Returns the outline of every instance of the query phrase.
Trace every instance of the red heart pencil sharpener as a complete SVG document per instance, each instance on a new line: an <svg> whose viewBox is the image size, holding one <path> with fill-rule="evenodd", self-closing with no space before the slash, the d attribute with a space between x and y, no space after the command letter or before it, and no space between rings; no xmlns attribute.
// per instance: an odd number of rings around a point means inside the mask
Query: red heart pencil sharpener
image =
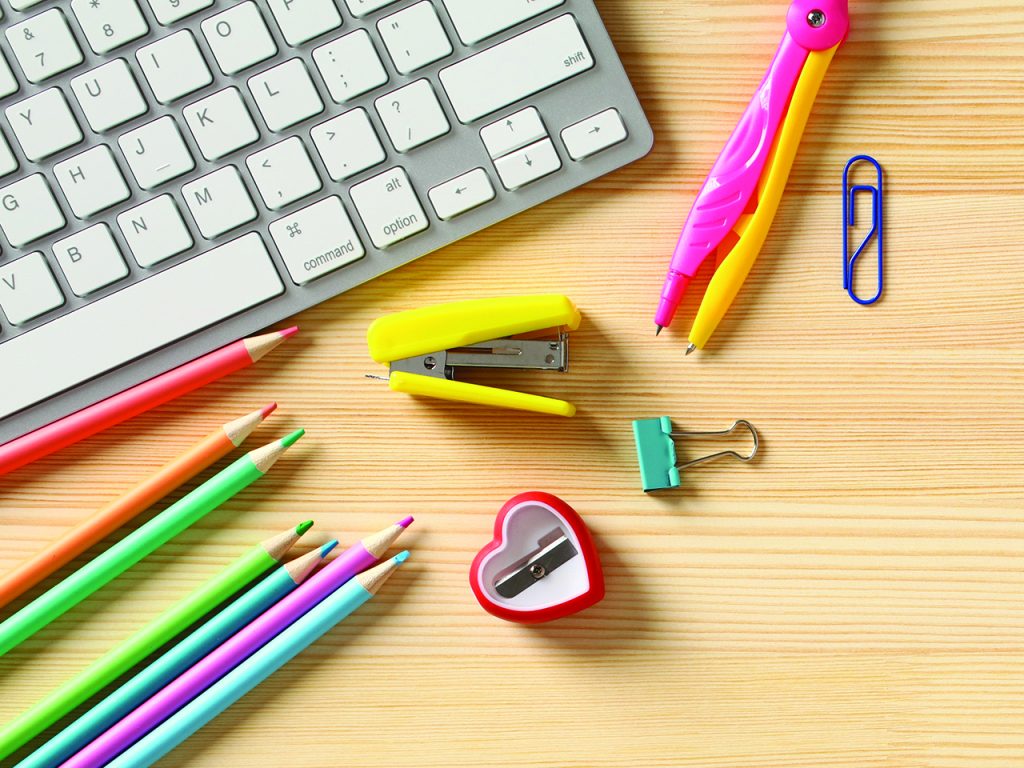
<svg viewBox="0 0 1024 768"><path fill-rule="evenodd" d="M579 514L561 499L547 493L529 492L514 497L503 506L496 519L493 539L475 557L470 570L470 587L483 608L493 615L508 621L527 624L548 622L574 614L599 602L605 596L605 584L599 556L588 529Z"/></svg>

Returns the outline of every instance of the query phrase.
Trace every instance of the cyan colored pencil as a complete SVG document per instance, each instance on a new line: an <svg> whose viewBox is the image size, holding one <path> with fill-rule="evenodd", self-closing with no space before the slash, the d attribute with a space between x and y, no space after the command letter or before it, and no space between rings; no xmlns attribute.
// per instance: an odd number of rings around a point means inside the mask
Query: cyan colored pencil
<svg viewBox="0 0 1024 768"><path fill-rule="evenodd" d="M18 764L15 768L55 768L145 700L302 583L339 543L333 540L309 553L277 568L268 576L85 713Z"/></svg>

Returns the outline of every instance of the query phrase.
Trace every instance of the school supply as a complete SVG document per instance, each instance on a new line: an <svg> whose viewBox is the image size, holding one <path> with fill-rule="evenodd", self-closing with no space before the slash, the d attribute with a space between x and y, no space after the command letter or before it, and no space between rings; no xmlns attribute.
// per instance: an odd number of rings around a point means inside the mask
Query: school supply
<svg viewBox="0 0 1024 768"><path fill-rule="evenodd" d="M848 0L795 0L788 11L786 34L763 81L705 183L691 212L675 250L655 320L659 332L671 324L690 282L706 259L715 254L720 260L690 331L687 354L704 347L732 304L758 256L776 214L813 104L833 57L849 32Z"/></svg>
<svg viewBox="0 0 1024 768"><path fill-rule="evenodd" d="M515 496L502 507L495 521L492 541L478 552L470 569L470 583L472 591L483 608L493 615L508 621L526 624L548 622L577 613L598 603L605 596L605 584L599 556L586 524L572 507L552 494L529 492Z"/></svg>
<svg viewBox="0 0 1024 768"><path fill-rule="evenodd" d="M389 366L388 382L392 391L438 399L570 417L576 413L575 406L564 401L457 381L455 377L458 368L487 368L522 369L565 372L568 368L568 335L579 327L582 318L574 304L564 296L540 295L464 301L422 308L378 318L368 330L369 355L377 362ZM543 331L554 332L553 338L536 338ZM527 335L531 338L511 338Z"/></svg>
<svg viewBox="0 0 1024 768"><path fill-rule="evenodd" d="M124 495L70 530L59 539L0 579L0 609L115 531L130 520L242 444L247 438L276 408L276 403L265 407L223 425L162 467L155 473Z"/></svg>
<svg viewBox="0 0 1024 768"><path fill-rule="evenodd" d="M109 764L110 768L141 768L151 765L198 730L343 620L359 607L373 598L393 572L408 559L409 551L403 551L394 557L356 576L302 616L292 625L219 681Z"/></svg>
<svg viewBox="0 0 1024 768"><path fill-rule="evenodd" d="M0 730L0 759L4 758L101 690L279 562L291 548L313 525L311 520L261 543L199 589L156 618L136 633L120 643L76 676L49 694L28 710Z"/></svg>
<svg viewBox="0 0 1024 768"><path fill-rule="evenodd" d="M307 581L178 677L97 738L65 764L66 768L104 765L222 678L360 572L375 564L412 522L412 518L407 518L354 545Z"/></svg>
<svg viewBox="0 0 1024 768"><path fill-rule="evenodd" d="M40 596L0 624L0 657L115 578L142 559L267 473L285 451L302 437L305 431L299 430L286 437L251 451Z"/></svg>
<svg viewBox="0 0 1024 768"><path fill-rule="evenodd" d="M193 0L52 0L44 5L16 0L3 13L5 60L0 63L0 105L6 112L4 141L0 147L0 229L4 234L0 274L0 442L9 440L253 332L617 169L649 152L652 132L593 0L409 0L350 0L312 3Z"/></svg>
<svg viewBox="0 0 1024 768"><path fill-rule="evenodd" d="M261 581L110 694L18 764L14 768L55 768L207 653L302 583L339 543L333 540L300 557L279 566Z"/></svg>
<svg viewBox="0 0 1024 768"><path fill-rule="evenodd" d="M298 330L294 327L288 329L238 341L111 397L101 401L0 446L0 476L5 474L191 392L260 360ZM73 362L106 356L109 340L105 338L100 341L92 339L82 341L82 348L74 350L74 357L52 372L43 390L51 385L56 393L69 385L62 378L74 367ZM0 400L38 396L40 384L28 386L20 376L12 375L0 391ZM32 370L43 370L38 360L31 363ZM163 314L174 314L162 308Z"/></svg>
<svg viewBox="0 0 1024 768"><path fill-rule="evenodd" d="M877 160L867 155L859 155L848 161L843 174L843 195L844 199L843 216L843 280L844 288L854 302L863 306L869 306L879 302L884 290L884 205L883 172ZM856 263L872 242L875 243L877 254L877 290L871 298L862 298L856 293L855 278ZM850 244L856 222L856 196L865 192L871 194L872 226L852 255L850 255ZM851 186L850 177L860 163L869 163L875 168L876 184L858 184Z"/></svg>
<svg viewBox="0 0 1024 768"><path fill-rule="evenodd" d="M726 457L730 457L749 463L756 457L759 449L759 434L751 423L745 420L738 420L730 428L716 432L675 432L670 417L662 417L657 419L638 420L633 422L633 429L644 493L677 488L681 485L681 474L683 470ZM742 429L748 430L754 443L749 454L744 455L732 450L723 451L685 462L679 462L677 454L678 441L689 438L720 437L729 436Z"/></svg>

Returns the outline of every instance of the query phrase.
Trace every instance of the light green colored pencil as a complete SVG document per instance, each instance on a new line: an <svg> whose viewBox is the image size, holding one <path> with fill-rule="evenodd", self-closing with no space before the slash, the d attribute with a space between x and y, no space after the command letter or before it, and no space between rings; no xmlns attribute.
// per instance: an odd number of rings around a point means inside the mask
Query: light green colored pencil
<svg viewBox="0 0 1024 768"><path fill-rule="evenodd" d="M287 552L312 525L310 520L261 543L203 586L108 652L76 676L52 692L0 731L0 760L6 757L161 647L279 562Z"/></svg>
<svg viewBox="0 0 1024 768"><path fill-rule="evenodd" d="M304 434L300 431L248 453L58 584L0 624L0 656L5 654L148 555L264 475L284 452Z"/></svg>

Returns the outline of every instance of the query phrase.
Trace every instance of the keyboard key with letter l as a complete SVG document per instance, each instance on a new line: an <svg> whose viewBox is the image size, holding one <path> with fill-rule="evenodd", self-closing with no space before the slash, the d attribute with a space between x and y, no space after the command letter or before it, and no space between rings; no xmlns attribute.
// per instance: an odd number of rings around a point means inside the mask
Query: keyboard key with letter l
<svg viewBox="0 0 1024 768"><path fill-rule="evenodd" d="M0 345L0 371L17 371L0 390L0 418L3 418L277 296L285 289L260 235L252 233L189 260L16 337Z"/></svg>
<svg viewBox="0 0 1024 768"><path fill-rule="evenodd" d="M574 17L566 14L442 70L440 79L460 121L467 124L592 69L596 63Z"/></svg>

